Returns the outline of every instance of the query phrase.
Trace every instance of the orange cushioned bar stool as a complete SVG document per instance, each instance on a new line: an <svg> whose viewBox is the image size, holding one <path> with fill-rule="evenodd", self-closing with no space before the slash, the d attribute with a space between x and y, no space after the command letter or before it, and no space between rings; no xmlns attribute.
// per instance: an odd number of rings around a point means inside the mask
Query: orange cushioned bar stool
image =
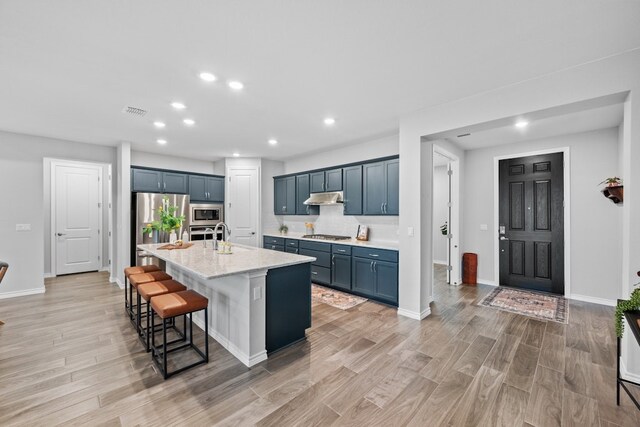
<svg viewBox="0 0 640 427"><path fill-rule="evenodd" d="M188 290L185 286L172 279L163 281L151 282L138 285L137 290L137 304L139 308L141 305L141 299L144 299L148 305L151 298L161 295ZM150 316L151 310L147 310L146 326L141 330L140 338L145 346L147 352L150 352L150 334L149 330L151 325ZM186 317L184 317L183 329L182 333L172 324L181 339L176 341L185 341L186 321Z"/></svg>
<svg viewBox="0 0 640 427"><path fill-rule="evenodd" d="M204 363L208 363L209 356L208 335L208 299L194 291L190 290L173 293L152 297L150 305L151 309L151 352L153 361L158 367L162 373L165 379L172 375ZM176 347L170 348L167 342L167 320L174 319L179 316L185 316L189 315L189 338L187 343ZM167 364L167 354L173 352L189 348L194 350L201 358L197 361L188 365L169 372ZM204 319L205 329L204 334L205 350L204 354L193 342L193 313L197 312L204 309ZM154 314L158 315L162 322L162 345L155 346L155 318Z"/></svg>
<svg viewBox="0 0 640 427"><path fill-rule="evenodd" d="M134 321L133 303L133 299L132 288L129 283L129 278L131 275L151 272L156 271L160 271L159 267L155 265L148 265L144 266L140 266L128 267L124 269L125 281L125 310L129 316L130 320Z"/></svg>
<svg viewBox="0 0 640 427"><path fill-rule="evenodd" d="M143 273L129 275L129 279L130 287L135 288L137 293L137 287L142 284L147 283L158 281L170 280L173 277L160 270ZM141 307L137 303L136 310L134 324L138 333L140 333ZM131 298L130 302L131 306L133 304L133 300Z"/></svg>

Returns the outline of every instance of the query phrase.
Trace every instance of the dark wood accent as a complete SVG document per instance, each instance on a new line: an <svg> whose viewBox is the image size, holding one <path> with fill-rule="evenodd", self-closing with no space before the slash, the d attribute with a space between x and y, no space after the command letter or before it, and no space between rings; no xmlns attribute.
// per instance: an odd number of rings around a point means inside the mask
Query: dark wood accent
<svg viewBox="0 0 640 427"><path fill-rule="evenodd" d="M499 164L499 219L501 230L499 235L500 241L500 285L544 291L559 294L564 294L564 210L563 153L548 154L503 160Z"/></svg>

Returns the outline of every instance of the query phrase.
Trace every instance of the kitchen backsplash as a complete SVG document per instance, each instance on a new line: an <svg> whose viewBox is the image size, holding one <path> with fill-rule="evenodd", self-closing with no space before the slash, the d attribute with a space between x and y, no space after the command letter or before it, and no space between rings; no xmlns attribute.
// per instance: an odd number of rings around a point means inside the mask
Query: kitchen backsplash
<svg viewBox="0 0 640 427"><path fill-rule="evenodd" d="M326 206L320 206L320 215L302 216L284 216L279 219L280 223L288 226L290 232L305 232L305 223L309 222L314 223L315 234L326 234L343 235L355 237L360 224L369 226L369 240L374 241L398 241L399 217L395 216L347 216L343 215L343 205L328 205Z"/></svg>

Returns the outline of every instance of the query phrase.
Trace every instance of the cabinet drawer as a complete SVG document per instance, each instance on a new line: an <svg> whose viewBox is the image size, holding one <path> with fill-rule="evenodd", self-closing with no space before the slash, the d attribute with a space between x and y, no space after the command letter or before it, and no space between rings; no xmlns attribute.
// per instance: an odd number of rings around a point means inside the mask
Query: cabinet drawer
<svg viewBox="0 0 640 427"><path fill-rule="evenodd" d="M298 248L288 247L289 246L285 247L285 252L290 253L298 254L299 253L299 249Z"/></svg>
<svg viewBox="0 0 640 427"><path fill-rule="evenodd" d="M331 254L326 252L322 252L301 248L299 250L299 254L316 258L316 261L311 264L323 267L330 268L331 264Z"/></svg>
<svg viewBox="0 0 640 427"><path fill-rule="evenodd" d="M289 248L289 247L294 248L298 248L299 244L298 245L299 241L294 239L285 239L285 246Z"/></svg>
<svg viewBox="0 0 640 427"><path fill-rule="evenodd" d="M265 246L270 245L279 245L284 246L285 244L285 240L284 238L268 236L264 236L263 241Z"/></svg>
<svg viewBox="0 0 640 427"><path fill-rule="evenodd" d="M331 244L327 243L315 242L303 240L299 242L299 247L302 249L307 249L330 253L331 251Z"/></svg>
<svg viewBox="0 0 640 427"><path fill-rule="evenodd" d="M352 252L352 256L376 260L394 262L398 262L398 252L393 250L371 249L359 247L353 247Z"/></svg>
<svg viewBox="0 0 640 427"><path fill-rule="evenodd" d="M326 284L330 284L331 276L331 270L328 268L318 266L312 264L311 269L311 278L312 282Z"/></svg>
<svg viewBox="0 0 640 427"><path fill-rule="evenodd" d="M332 244L332 253L334 254L351 255L351 246L347 245L338 245L334 244L333 246Z"/></svg>
<svg viewBox="0 0 640 427"><path fill-rule="evenodd" d="M264 247L266 249L274 250L283 252L285 251L285 247L283 245L265 244Z"/></svg>

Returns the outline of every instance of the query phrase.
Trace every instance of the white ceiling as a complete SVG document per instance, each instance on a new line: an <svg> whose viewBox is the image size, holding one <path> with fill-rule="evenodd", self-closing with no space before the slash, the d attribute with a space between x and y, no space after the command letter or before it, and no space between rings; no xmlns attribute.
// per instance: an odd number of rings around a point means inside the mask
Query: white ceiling
<svg viewBox="0 0 640 427"><path fill-rule="evenodd" d="M541 0L533 2L508 0L439 2L422 0L384 1L167 1L151 0L90 2L70 1L0 0L0 129L85 142L111 145L130 140L134 149L212 160L238 151L241 155L281 159L397 131L399 115L625 51L640 46L640 1ZM127 104L151 111L144 118L130 117L120 112ZM207 85L196 76L205 69L220 77L219 82ZM226 79L238 79L246 85L241 93L232 92L225 86ZM168 104L177 99L189 107L183 112L175 112ZM329 129L321 122L326 115L336 116L337 124ZM188 116L196 120L196 126L185 129L180 120ZM151 125L157 119L167 122L167 128L160 132ZM154 140L164 136L170 143L160 147ZM275 148L266 143L270 137L281 141Z"/></svg>

